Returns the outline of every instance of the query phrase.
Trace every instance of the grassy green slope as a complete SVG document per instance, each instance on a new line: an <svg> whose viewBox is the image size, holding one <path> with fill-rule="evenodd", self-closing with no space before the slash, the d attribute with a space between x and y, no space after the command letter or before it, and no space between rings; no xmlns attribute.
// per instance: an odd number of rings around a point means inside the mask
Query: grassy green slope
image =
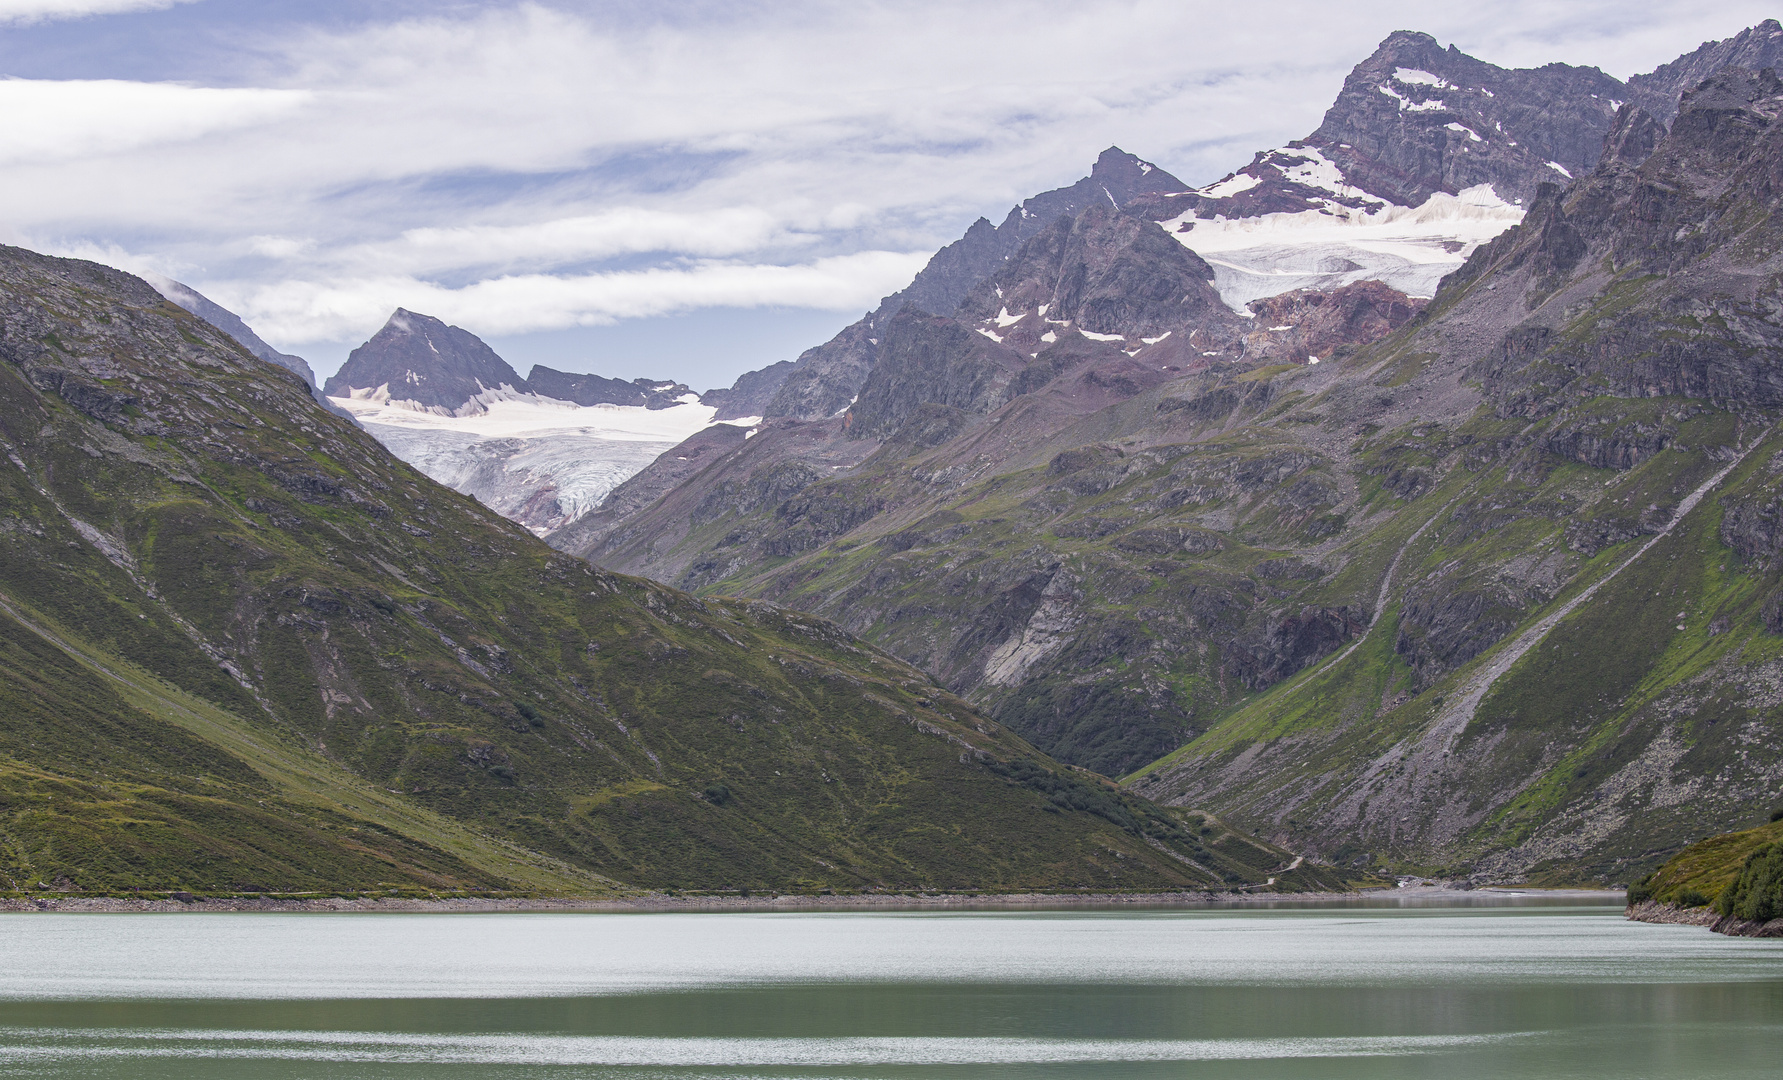
<svg viewBox="0 0 1783 1080"><path fill-rule="evenodd" d="M1292 857L1197 815L1155 807L1093 775L1062 768L908 667L815 620L749 602L700 600L654 584L595 571L393 459L363 432L315 407L303 387L123 274L10 249L0 254L0 425L0 602L5 603L3 692L21 704L0 725L9 795L0 816L13 886L87 889L488 889L587 894L623 885L686 888L1176 888L1263 881Z"/></svg>
<svg viewBox="0 0 1783 1080"><path fill-rule="evenodd" d="M1783 916L1783 879L1764 863L1776 863L1783 852L1783 819L1759 827L1706 838L1684 849L1629 889L1630 905L1649 900L1684 908L1714 907L1717 913L1757 921ZM1753 870L1771 869L1764 882L1757 882ZM1754 889L1754 884L1770 887Z"/></svg>

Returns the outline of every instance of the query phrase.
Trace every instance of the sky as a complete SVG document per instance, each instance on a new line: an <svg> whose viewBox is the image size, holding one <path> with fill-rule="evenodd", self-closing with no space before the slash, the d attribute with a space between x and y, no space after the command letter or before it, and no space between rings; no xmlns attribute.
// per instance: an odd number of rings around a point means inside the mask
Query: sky
<svg viewBox="0 0 1783 1080"><path fill-rule="evenodd" d="M1583 63L1625 78L1777 14L1770 5L1733 0L1482 0L1478 3L1092 0L955 3L645 0L530 3L374 0L0 0L0 241L182 280L240 315L274 346L303 355L326 377L399 306L437 316L484 337L524 375L534 363L618 377L674 378L704 390L820 343L906 283L931 254L982 215L997 221L1020 199L1082 177L1101 149L1116 144L1196 185L1219 179L1263 150L1313 131L1349 69L1393 29L1418 29L1500 66Z"/></svg>

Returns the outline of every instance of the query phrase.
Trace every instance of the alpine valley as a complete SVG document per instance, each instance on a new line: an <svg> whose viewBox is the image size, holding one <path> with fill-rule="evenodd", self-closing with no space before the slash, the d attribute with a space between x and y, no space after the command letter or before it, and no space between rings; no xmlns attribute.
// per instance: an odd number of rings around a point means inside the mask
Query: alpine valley
<svg viewBox="0 0 1783 1080"><path fill-rule="evenodd" d="M1631 882L1698 837L1749 824L1783 784L1777 731L1783 633L1774 529L1783 446L1777 415L1779 98L1770 68L1783 58L1783 28L1772 20L1624 83L1592 68L1500 69L1414 32L1395 33L1353 70L1318 130L1198 190L1115 148L1077 185L1040 195L938 252L910 287L792 365L753 428L708 427L618 487L599 508L547 536L560 550L704 594L754 597L823 616L924 671L1057 759L1103 772L1163 804L1202 806L1320 863L1489 881Z"/></svg>
<svg viewBox="0 0 1783 1080"><path fill-rule="evenodd" d="M525 379L470 331L400 308L326 384L187 286L0 248L0 431L11 467L0 512L0 891L491 892L593 896L647 889L731 891L1324 889L1397 873L1550 884L1644 882L1668 897L1709 870L1656 870L1698 838L1757 825L1783 777L1783 80L1783 25L1771 20L1625 82L1585 67L1502 68L1400 31L1354 68L1318 129L1199 189L1116 147L1081 180L972 225L909 284L827 342L703 395L671 378L629 382L535 366Z"/></svg>

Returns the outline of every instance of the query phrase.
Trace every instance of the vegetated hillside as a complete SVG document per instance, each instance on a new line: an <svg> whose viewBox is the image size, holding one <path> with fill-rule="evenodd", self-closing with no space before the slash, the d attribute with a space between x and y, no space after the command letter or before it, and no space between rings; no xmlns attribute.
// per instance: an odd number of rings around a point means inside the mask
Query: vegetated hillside
<svg viewBox="0 0 1783 1080"><path fill-rule="evenodd" d="M648 469L630 484L641 496L580 541L593 560L708 592L760 596L823 614L930 672L1054 755L1117 774L1178 743L1187 747L1134 778L1133 788L1158 799L1211 806L1289 846L1345 862L1516 879L1630 881L1709 828L1731 828L1783 785L1772 684L1783 645L1776 539L1783 433L1774 433L1783 311L1777 304L1775 79L1735 69L1696 93L1670 133L1633 107L1620 112L1598 171L1566 190L1542 188L1524 224L1476 253L1425 311L1378 287L1259 300L1249 326L1194 305L1194 267L1136 256L1120 214L1034 237L948 321L905 311L888 324L877 367L844 418L765 426L757 436L714 447L667 485ZM1159 309L1185 312L1168 334Z"/></svg>
<svg viewBox="0 0 1783 1080"><path fill-rule="evenodd" d="M1132 783L1155 798L1208 802L1249 825L1341 861L1377 859L1470 873L1479 879L1632 880L1705 831L1736 827L1783 789L1777 680L1783 669L1777 513L1783 484L1783 305L1783 86L1774 73L1729 68L1688 96L1668 136L1644 112L1624 108L1597 171L1565 191L1545 190L1522 225L1475 254L1416 325L1353 358L1336 386L1293 380L1309 392L1300 410L1317 427L1347 440L1361 495L1324 600L1373 607L1368 630L1330 661L1240 709Z"/></svg>
<svg viewBox="0 0 1783 1080"><path fill-rule="evenodd" d="M1309 866L1278 874L1291 857L1198 815L1158 808L1095 776L1060 767L917 672L815 619L744 601L710 601L588 567L397 461L366 434L315 405L300 382L119 271L7 248L0 260L0 602L0 891L500 890L587 894L628 886L695 888L1177 888L1280 879L1279 888L1335 879Z"/></svg>
<svg viewBox="0 0 1783 1080"><path fill-rule="evenodd" d="M1674 921L1680 919L1707 924L1718 932L1747 936L1783 936L1783 805L1779 806L1768 825L1704 839L1687 847L1643 879L1631 885L1627 896L1631 917L1648 921Z"/></svg>

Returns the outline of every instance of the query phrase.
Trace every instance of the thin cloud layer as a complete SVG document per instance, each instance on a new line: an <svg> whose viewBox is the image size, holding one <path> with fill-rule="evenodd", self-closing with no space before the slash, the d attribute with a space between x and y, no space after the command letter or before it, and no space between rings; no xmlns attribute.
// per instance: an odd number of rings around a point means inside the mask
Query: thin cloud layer
<svg viewBox="0 0 1783 1080"><path fill-rule="evenodd" d="M0 23L27 24L31 23L137 11L163 10L180 3L190 3L196 0L0 0Z"/></svg>
<svg viewBox="0 0 1783 1080"><path fill-rule="evenodd" d="M332 27L228 25L243 48L210 85L89 80L0 80L0 221L11 240L170 273L232 307L285 349L364 339L396 305L424 310L482 333L518 334L715 307L869 308L981 212L997 218L1020 197L1076 179L1102 148L1115 143L1199 183L1314 127L1348 69L1393 28L1421 28L1493 62L1524 65L1566 60L1629 75L1766 16L1759 4L1729 3L1707 14L1686 3L1500 3L1491 9L1362 2L1344 6L1286 0L1243 7L1156 2L992 3L964 7L936 3L665 7L652 14L600 4L454 6L444 14ZM0 10L77 12L80 4L17 4Z"/></svg>

